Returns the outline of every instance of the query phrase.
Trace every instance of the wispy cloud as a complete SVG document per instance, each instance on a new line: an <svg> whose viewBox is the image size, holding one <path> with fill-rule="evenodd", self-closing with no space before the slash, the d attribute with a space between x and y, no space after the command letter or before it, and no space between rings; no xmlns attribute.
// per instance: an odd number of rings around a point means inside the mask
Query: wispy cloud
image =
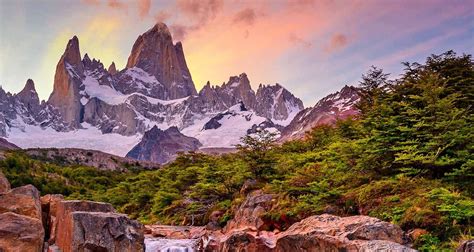
<svg viewBox="0 0 474 252"><path fill-rule="evenodd" d="M151 6L151 0L138 0L139 17L140 16L142 18L146 17L149 14Z"/></svg>
<svg viewBox="0 0 474 252"><path fill-rule="evenodd" d="M347 36L343 34L339 33L332 35L332 37L330 39L328 44L324 47L325 52L330 53L340 50L347 46L349 42L349 40Z"/></svg>
<svg viewBox="0 0 474 252"><path fill-rule="evenodd" d="M236 23L242 23L247 25L251 25L255 22L256 16L255 10L254 10L250 8L246 8L238 12L234 15L233 22Z"/></svg>

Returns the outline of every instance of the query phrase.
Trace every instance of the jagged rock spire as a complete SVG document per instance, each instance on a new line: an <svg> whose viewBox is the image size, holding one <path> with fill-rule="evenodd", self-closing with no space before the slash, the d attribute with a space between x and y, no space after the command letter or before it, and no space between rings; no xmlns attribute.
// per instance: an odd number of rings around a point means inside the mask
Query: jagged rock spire
<svg viewBox="0 0 474 252"><path fill-rule="evenodd" d="M165 99L175 99L197 94L193 81L185 60L182 44L179 42L174 45L171 34L167 26L163 23L158 23L145 33L139 36L134 44L127 63L127 68L138 67L142 69L151 75L155 76L158 81L166 88L167 96ZM159 94L152 94L158 98Z"/></svg>
<svg viewBox="0 0 474 252"><path fill-rule="evenodd" d="M68 41L65 51L57 65L54 80L53 91L49 98L48 102L56 107L62 115L63 119L73 127L77 128L80 127L82 105L81 105L80 100L79 87L82 81L84 70L84 66L81 58L78 38L75 36Z"/></svg>
<svg viewBox="0 0 474 252"><path fill-rule="evenodd" d="M116 67L114 62L112 62L108 69L108 73L112 75L116 74L117 72Z"/></svg>

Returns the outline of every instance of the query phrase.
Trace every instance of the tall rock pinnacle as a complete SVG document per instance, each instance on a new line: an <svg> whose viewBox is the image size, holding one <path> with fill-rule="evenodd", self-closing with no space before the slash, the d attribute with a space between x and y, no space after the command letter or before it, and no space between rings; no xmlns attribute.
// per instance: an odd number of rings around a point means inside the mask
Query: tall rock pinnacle
<svg viewBox="0 0 474 252"><path fill-rule="evenodd" d="M197 94L196 90L185 60L182 46L179 41L175 46L173 43L171 34L167 26L163 23L159 23L143 34L139 36L134 44L127 63L127 68L138 67L142 69L151 75L155 76L158 81L163 84L166 89L167 94L165 99L175 99ZM153 96L158 97L158 94L153 94Z"/></svg>
<svg viewBox="0 0 474 252"><path fill-rule="evenodd" d="M117 72L116 67L114 62L112 62L108 69L108 73L112 75L116 74Z"/></svg>
<svg viewBox="0 0 474 252"><path fill-rule="evenodd" d="M24 88L16 95L22 103L23 102L28 108L28 109L32 110L36 109L39 105L39 98L35 88L35 85L33 81L34 80L28 79L26 83Z"/></svg>
<svg viewBox="0 0 474 252"><path fill-rule="evenodd" d="M64 120L72 126L76 128L80 126L81 114L82 106L80 102L79 86L84 75L84 67L81 58L78 39L75 35L72 39L70 39L62 56L57 65L54 80L53 91L49 98L48 102L58 108Z"/></svg>

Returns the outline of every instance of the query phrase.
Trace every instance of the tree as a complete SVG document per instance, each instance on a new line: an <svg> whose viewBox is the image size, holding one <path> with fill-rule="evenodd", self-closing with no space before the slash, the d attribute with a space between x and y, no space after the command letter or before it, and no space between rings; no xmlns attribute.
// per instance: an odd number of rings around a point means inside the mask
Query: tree
<svg viewBox="0 0 474 252"><path fill-rule="evenodd" d="M259 180L264 180L269 177L272 173L274 165L276 160L271 150L275 145L277 133L266 130L259 130L254 134L249 134L241 138L241 143L236 146L240 153L243 158L248 165L255 178Z"/></svg>
<svg viewBox="0 0 474 252"><path fill-rule="evenodd" d="M390 82L388 79L389 74L384 73L383 70L378 68L372 65L367 73L362 75L362 80L359 84L359 92L360 100L357 107L363 114L372 108L377 105L378 100L389 86Z"/></svg>

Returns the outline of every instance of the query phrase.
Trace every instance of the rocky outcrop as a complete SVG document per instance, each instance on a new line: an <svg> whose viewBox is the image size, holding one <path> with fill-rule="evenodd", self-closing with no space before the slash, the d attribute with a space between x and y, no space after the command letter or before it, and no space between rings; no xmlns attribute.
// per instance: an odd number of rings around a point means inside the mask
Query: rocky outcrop
<svg viewBox="0 0 474 252"><path fill-rule="evenodd" d="M127 68L137 67L145 71L156 78L164 87L164 92L159 93L159 89L149 95L156 98L168 100L176 99L197 94L195 87L185 61L181 43L173 44L171 34L167 26L163 23L159 23L143 34L139 36L134 44L127 63Z"/></svg>
<svg viewBox="0 0 474 252"><path fill-rule="evenodd" d="M277 252L294 251L296 252L311 251L402 251L411 252L415 250L403 245L405 243L404 238L404 233L398 226L366 216L361 216L341 217L325 214L322 215L312 216L294 224L287 230L283 232L254 231L248 230L233 229L227 230L222 233L216 232L209 233L202 237L203 240L202 245L205 251L268 251Z"/></svg>
<svg viewBox="0 0 474 252"><path fill-rule="evenodd" d="M371 251L383 249L403 249L395 251L412 251L411 249L400 245L404 243L404 233L399 227L372 217L364 216L341 217L325 214L317 216L312 216L292 225L288 230L279 234L275 244L275 251L303 251L310 248L314 251L338 251L342 249L348 251L362 251L367 248Z"/></svg>
<svg viewBox="0 0 474 252"><path fill-rule="evenodd" d="M135 146L126 156L132 158L139 160L146 160L163 164L168 162L176 158L178 152L196 151L201 145L197 139L183 135L179 131L177 127L171 127L164 131L155 126L153 128L145 133L140 143Z"/></svg>
<svg viewBox="0 0 474 252"><path fill-rule="evenodd" d="M272 206L273 202L275 196L271 194L264 194L261 190L257 190L250 193L236 211L235 210L234 218L228 222L224 229L224 232L230 232L234 230L238 230L261 231L265 223L262 218L264 214L270 210Z"/></svg>
<svg viewBox="0 0 474 252"><path fill-rule="evenodd" d="M75 36L71 39L70 39L62 56L57 65L54 80L53 91L49 98L48 102L58 109L64 120L72 126L78 128L80 125L82 117L82 105L80 101L81 97L79 88L82 82L82 78L84 77L84 68L80 55L78 38Z"/></svg>
<svg viewBox="0 0 474 252"><path fill-rule="evenodd" d="M10 252L23 252L21 251L41 252L43 247L44 230L42 225L41 220L10 212L0 214L0 251Z"/></svg>
<svg viewBox="0 0 474 252"><path fill-rule="evenodd" d="M0 213L12 212L17 214L22 215L41 220L42 218L41 206L39 192L34 186L30 185L25 185L27 186L18 187L10 190L6 192L0 194Z"/></svg>
<svg viewBox="0 0 474 252"><path fill-rule="evenodd" d="M294 139L299 139L304 138L306 133L316 126L324 124L333 124L340 119L345 119L351 116L355 116L359 113L355 106L359 100L358 89L352 86L345 86L339 91L329 95L320 100L314 107L304 109L297 114L288 126L285 127L282 131L280 140L281 142Z"/></svg>
<svg viewBox="0 0 474 252"><path fill-rule="evenodd" d="M87 201L58 201L56 213L57 223L55 238L55 245L64 252L73 251L144 251L143 226L136 221L128 219L125 215L117 214L110 204Z"/></svg>
<svg viewBox="0 0 474 252"><path fill-rule="evenodd" d="M42 223L41 205L38 191L33 185L28 185L16 188L0 193L0 251L26 251L39 252L43 250L44 230ZM0 173L0 179L2 176Z"/></svg>
<svg viewBox="0 0 474 252"><path fill-rule="evenodd" d="M149 226L147 232L150 236L171 239L188 239L185 244L177 244L176 248L192 248L198 251L220 251L275 252L342 251L394 251L409 252L416 251L406 246L406 234L397 226L379 219L361 215L357 216L342 217L326 214L312 216L292 224L288 229L282 232L278 230L266 231L265 221L263 217L266 212L270 211L275 202L275 196L259 190L246 192L255 185L255 181L248 181L248 185L240 193L246 195L246 199L234 212L233 219L229 221L223 230L192 227L199 232L191 232L189 227L157 226ZM195 240L199 240L197 246ZM153 240L154 244L159 241Z"/></svg>

